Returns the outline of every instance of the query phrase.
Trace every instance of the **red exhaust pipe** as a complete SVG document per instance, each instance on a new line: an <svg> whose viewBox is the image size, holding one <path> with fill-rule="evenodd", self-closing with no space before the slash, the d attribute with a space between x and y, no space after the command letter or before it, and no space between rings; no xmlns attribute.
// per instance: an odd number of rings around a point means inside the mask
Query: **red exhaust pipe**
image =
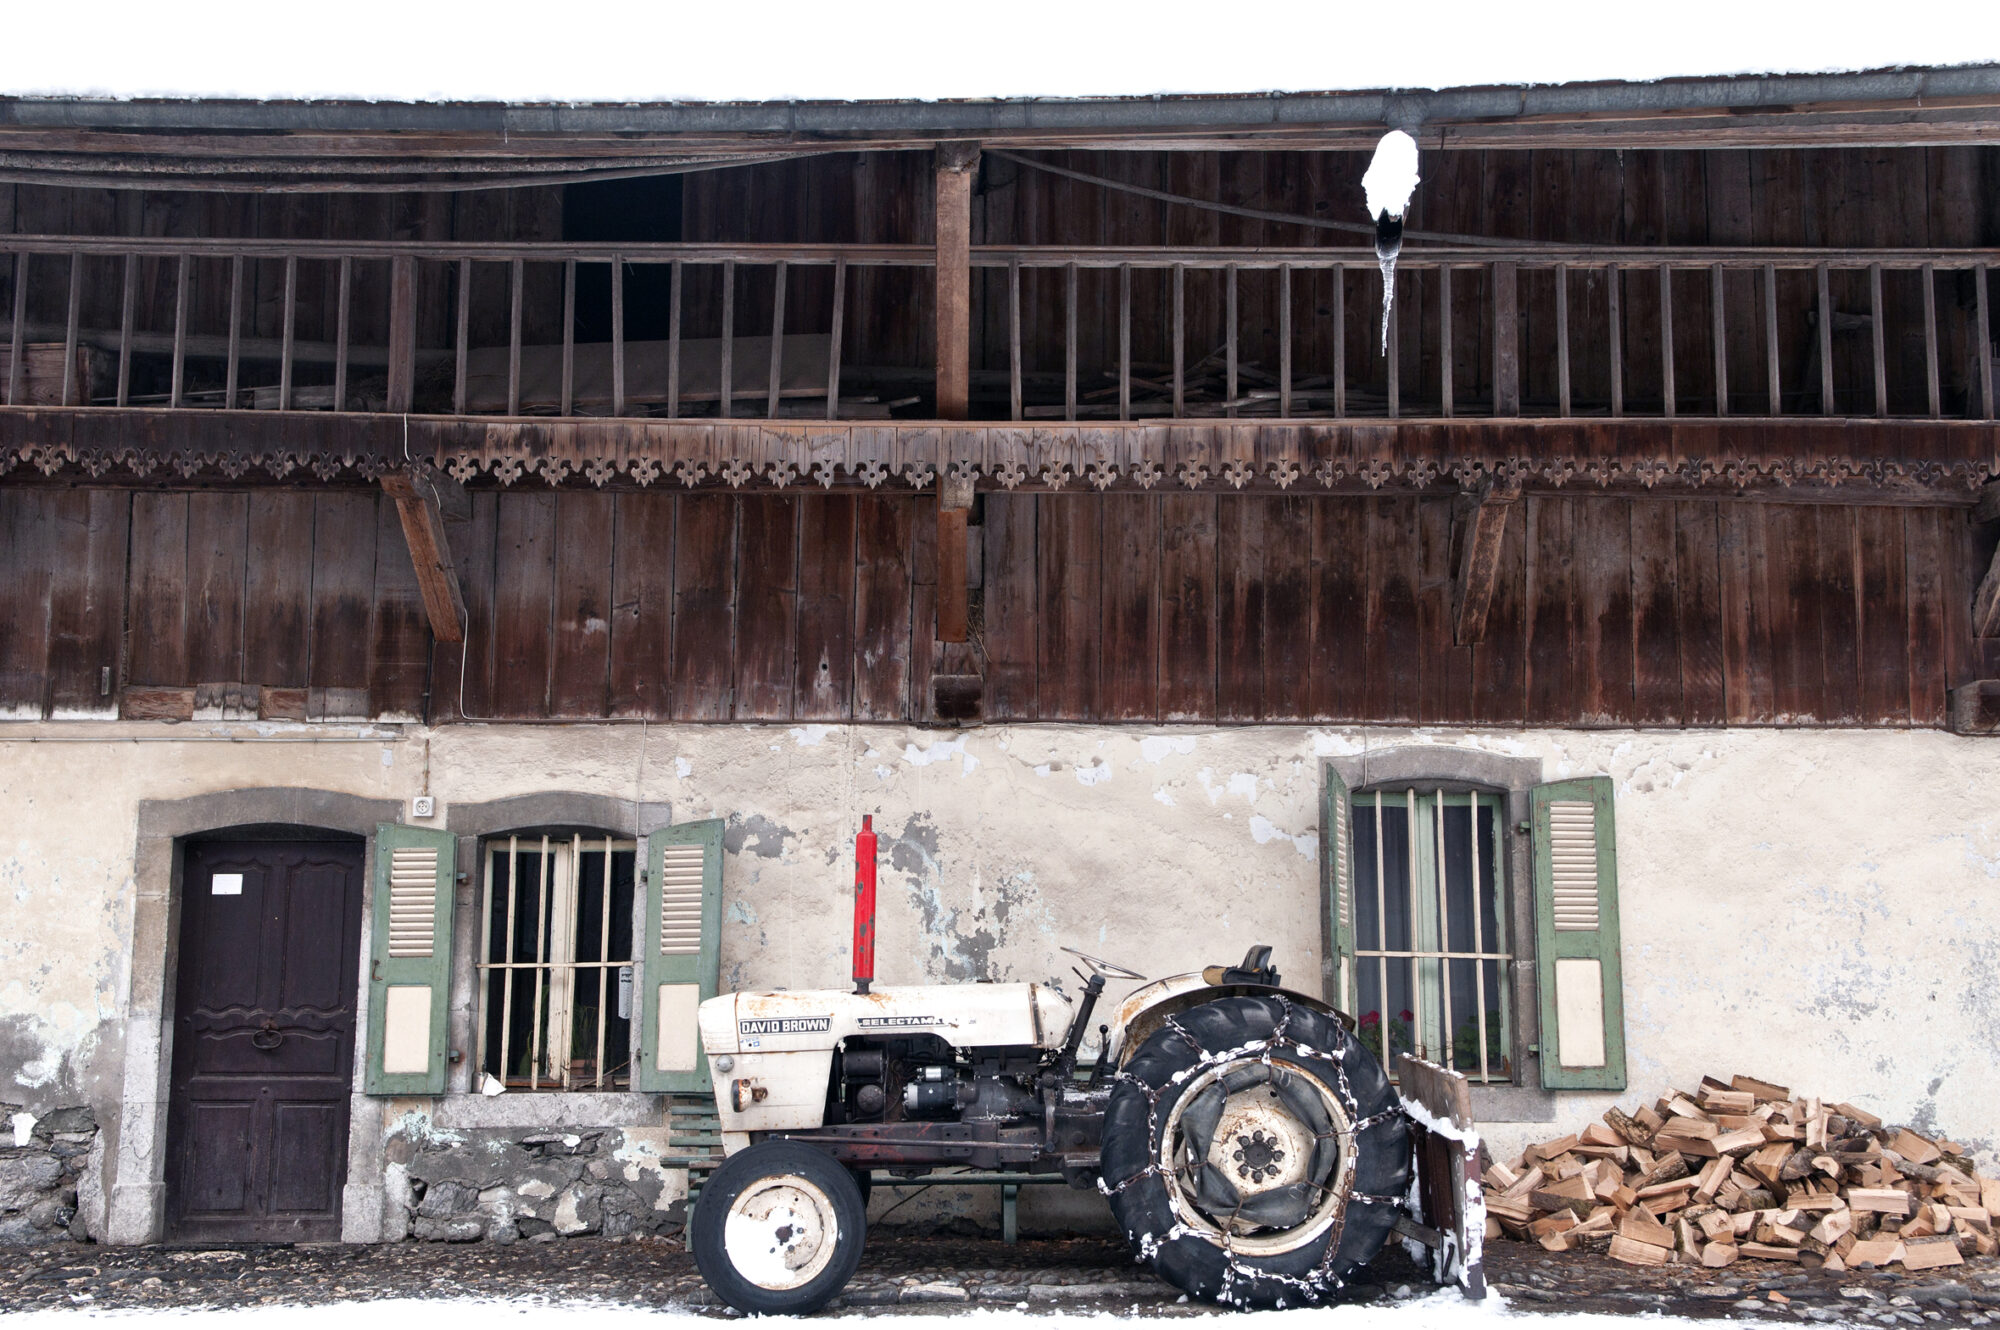
<svg viewBox="0 0 2000 1330"><path fill-rule="evenodd" d="M856 872L855 879L853 974L858 994L868 994L874 975L875 918L877 874L877 838L872 829L872 816L864 815L864 824L855 841Z"/></svg>

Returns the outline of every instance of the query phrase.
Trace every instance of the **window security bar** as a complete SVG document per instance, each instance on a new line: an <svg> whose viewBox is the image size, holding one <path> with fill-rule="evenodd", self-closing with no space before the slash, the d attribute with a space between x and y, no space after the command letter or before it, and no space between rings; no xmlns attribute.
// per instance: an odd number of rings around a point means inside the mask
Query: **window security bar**
<svg viewBox="0 0 2000 1330"><path fill-rule="evenodd" d="M1511 1055L1503 1052L1496 1067L1494 1036L1501 1050L1512 1049L1506 977L1513 955L1506 945L1501 843L1504 815L1498 796L1407 789L1358 792L1351 801L1359 904L1355 955L1364 995L1372 976L1376 1010L1364 1016L1363 1042L1370 1040L1369 1014L1374 1016L1375 1050L1390 1067L1396 1052L1405 1050L1473 1075L1482 1083L1511 1080ZM1464 1029L1458 1021L1464 1004L1474 1009ZM1395 998L1400 993L1410 1005L1399 1011ZM1406 1017L1407 1034L1397 1037Z"/></svg>
<svg viewBox="0 0 2000 1330"><path fill-rule="evenodd" d="M588 1087L603 1090L619 1083L614 1074L628 1065L628 1047L607 1048L613 1023L611 1003L630 1004L632 959L628 947L615 948L616 922L631 916L631 873L618 871L621 858L629 869L636 846L609 838L511 836L487 846L478 990L481 1070L510 1085L524 1081L527 1090L578 1088L579 987L587 995L594 972L596 1003L582 1033L583 1047L594 1047ZM516 984L532 984L532 998L525 1012L525 1048L517 1046ZM587 860L598 861L596 920L585 919ZM495 979L499 990L497 1045L491 1027ZM496 903L502 861L505 878L504 900ZM524 959L521 954L532 933L532 948ZM594 939L586 926L596 923Z"/></svg>

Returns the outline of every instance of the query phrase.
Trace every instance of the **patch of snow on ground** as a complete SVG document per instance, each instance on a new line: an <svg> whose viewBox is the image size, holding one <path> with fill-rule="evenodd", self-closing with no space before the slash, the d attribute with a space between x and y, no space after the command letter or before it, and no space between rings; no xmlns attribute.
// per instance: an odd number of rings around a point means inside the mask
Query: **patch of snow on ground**
<svg viewBox="0 0 2000 1330"><path fill-rule="evenodd" d="M432 1301L388 1300L307 1307L275 1305L248 1309L180 1309L133 1311L34 1311L6 1316L7 1330L82 1330L86 1321L155 1322L183 1327L198 1322L201 1330L363 1330L384 1325L421 1324L425 1330L492 1330L496 1316L524 1315L536 1330L713 1330L718 1320L694 1310L646 1308L603 1303L465 1299ZM1250 1313L1215 1310L1215 1330L1483 1330L1518 1317L1496 1293L1475 1304L1455 1290L1441 1290L1402 1302ZM1054 1323L1123 1323L1140 1318L1114 1314L979 1308L947 1312L894 1314L895 1330L946 1330L969 1325L977 1330L1036 1330ZM1528 1313L1563 1330L1632 1330L1633 1318L1603 1314L1552 1315ZM1649 1315L1642 1321L1647 1330L1712 1330L1716 1322L1680 1317ZM853 1317L883 1310L868 1306L844 1313ZM793 1318L767 1318L773 1323L810 1324Z"/></svg>

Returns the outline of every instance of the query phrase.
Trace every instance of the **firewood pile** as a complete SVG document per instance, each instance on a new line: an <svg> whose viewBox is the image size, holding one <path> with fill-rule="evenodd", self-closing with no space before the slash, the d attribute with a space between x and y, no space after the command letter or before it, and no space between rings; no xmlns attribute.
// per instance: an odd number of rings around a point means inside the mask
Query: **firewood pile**
<svg viewBox="0 0 2000 1330"><path fill-rule="evenodd" d="M1993 1218L2000 1210L2000 1180L1981 1178L1959 1144L1894 1127L1850 1104L1795 1096L1785 1087L1738 1075L1727 1083L1705 1077L1694 1095L1675 1091L1631 1116L1615 1108L1580 1133L1530 1147L1510 1164L1494 1163L1483 1176L1489 1235L1536 1241L1552 1252L1606 1249L1612 1258L1635 1265L1695 1264L1718 1269L1744 1258L1794 1262L1828 1270L1895 1266L1914 1271L1961 1264L1966 1256L1996 1254Z"/></svg>

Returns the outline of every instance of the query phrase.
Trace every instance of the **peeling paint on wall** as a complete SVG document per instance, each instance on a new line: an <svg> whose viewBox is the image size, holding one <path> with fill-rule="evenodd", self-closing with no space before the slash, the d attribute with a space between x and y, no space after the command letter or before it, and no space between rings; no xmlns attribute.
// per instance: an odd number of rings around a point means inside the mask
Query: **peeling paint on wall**
<svg viewBox="0 0 2000 1330"><path fill-rule="evenodd" d="M425 1148L448 1147L464 1144L466 1137L463 1132L436 1126L429 1114L419 1109L410 1109L391 1120L385 1134L390 1138L403 1137Z"/></svg>
<svg viewBox="0 0 2000 1330"><path fill-rule="evenodd" d="M2000 822L1989 793L2000 786L2000 745L1926 731L1486 732L1441 729L996 727L949 733L899 726L475 726L407 731L432 745L431 790L446 807L560 788L674 804L676 818L726 818L722 974L729 987L846 987L854 833L868 812L882 835L879 983L1066 977L1069 944L1157 976L1239 958L1249 942L1271 942L1292 978L1318 973L1319 759L1431 744L1540 759L1546 779L1603 772L1616 784L1631 1094L1559 1096L1560 1122L1580 1125L1609 1105L1714 1073L1750 1072L1847 1098L1893 1120L1926 1119L1991 1156L2000 1071L1974 1055L2000 1023L2000 965L1988 942L2000 920ZM0 847L0 900L15 904L0 949L0 1095L36 1112L87 1099L115 1126L136 892L166 885L133 882L132 829L139 801L287 783L399 801L420 791L421 762L381 763L379 745L106 744L9 745L0 775L9 838ZM75 727L23 723L8 732L75 735ZM1505 1123L1489 1125L1496 1150L1508 1146ZM169 733L121 723L103 733ZM399 1133L420 1130L400 1103Z"/></svg>
<svg viewBox="0 0 2000 1330"><path fill-rule="evenodd" d="M757 812L746 818L739 814L730 816L726 822L723 839L724 850L733 855L748 853L767 859L776 859L782 856L786 840L795 835L789 828L778 825L762 814Z"/></svg>

